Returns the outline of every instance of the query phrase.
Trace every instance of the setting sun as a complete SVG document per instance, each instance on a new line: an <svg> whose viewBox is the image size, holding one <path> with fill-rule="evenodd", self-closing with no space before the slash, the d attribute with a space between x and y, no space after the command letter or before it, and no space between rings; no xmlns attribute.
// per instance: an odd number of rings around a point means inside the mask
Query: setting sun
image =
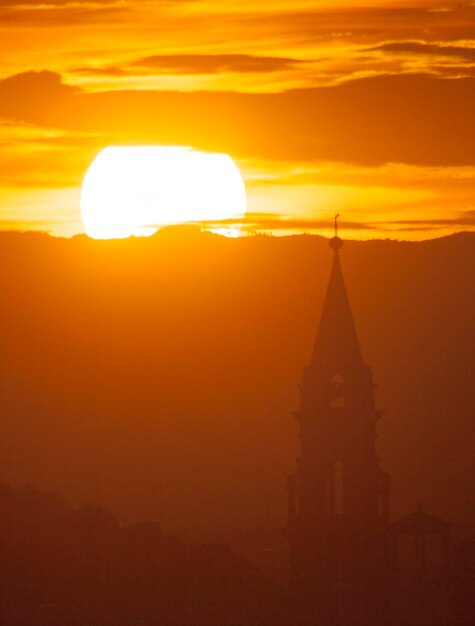
<svg viewBox="0 0 475 626"><path fill-rule="evenodd" d="M201 152L184 147L148 146L130 147L109 147L101 151L88 169L83 182L81 194L81 215L87 235L96 238L116 238L151 235L160 227L165 225L200 222L211 222L215 224L230 218L243 218L246 208L246 194L243 179L233 160L226 154Z"/></svg>

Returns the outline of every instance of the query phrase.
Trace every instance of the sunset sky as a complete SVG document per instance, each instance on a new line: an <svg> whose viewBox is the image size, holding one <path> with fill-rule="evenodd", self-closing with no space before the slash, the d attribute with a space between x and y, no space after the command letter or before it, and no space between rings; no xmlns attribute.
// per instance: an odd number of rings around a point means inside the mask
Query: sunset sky
<svg viewBox="0 0 475 626"><path fill-rule="evenodd" d="M80 187L87 168L101 149L110 145L163 145L186 146L231 155L243 173L248 195L248 213L242 224L243 232L312 232L329 235L333 215L339 211L346 236L357 238L385 237L423 239L475 228L475 3L396 0L259 0L73 0L0 0L0 230L42 230L65 237L84 232L79 211Z"/></svg>

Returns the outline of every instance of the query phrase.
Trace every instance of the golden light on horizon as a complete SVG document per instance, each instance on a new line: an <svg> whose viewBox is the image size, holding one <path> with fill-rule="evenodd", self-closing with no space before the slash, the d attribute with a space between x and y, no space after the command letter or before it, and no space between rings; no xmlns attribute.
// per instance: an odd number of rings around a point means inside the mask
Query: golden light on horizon
<svg viewBox="0 0 475 626"><path fill-rule="evenodd" d="M85 230L90 237L104 239L151 235L161 227L167 225L200 222L210 222L215 224L230 218L242 218L246 210L246 191L240 171L228 154L202 152L187 147L169 146L107 147L101 151L90 166L84 178L81 193L81 215Z"/></svg>

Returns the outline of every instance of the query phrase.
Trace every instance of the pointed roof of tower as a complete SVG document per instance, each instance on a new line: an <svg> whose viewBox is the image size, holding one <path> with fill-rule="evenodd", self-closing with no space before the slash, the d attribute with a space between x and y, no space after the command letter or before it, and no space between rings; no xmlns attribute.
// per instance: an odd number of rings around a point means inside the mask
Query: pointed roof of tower
<svg viewBox="0 0 475 626"><path fill-rule="evenodd" d="M448 532L452 524L449 522L430 514L426 513L423 509L422 505L419 503L416 512L415 512L403 517L392 523L392 529L402 534L420 534L441 533Z"/></svg>
<svg viewBox="0 0 475 626"><path fill-rule="evenodd" d="M344 243L337 235L336 222L335 224L335 237L330 240L329 244L334 252L333 263L313 352L310 367L315 367L336 374L344 375L359 368L364 367L364 363L343 278L339 256L339 251Z"/></svg>

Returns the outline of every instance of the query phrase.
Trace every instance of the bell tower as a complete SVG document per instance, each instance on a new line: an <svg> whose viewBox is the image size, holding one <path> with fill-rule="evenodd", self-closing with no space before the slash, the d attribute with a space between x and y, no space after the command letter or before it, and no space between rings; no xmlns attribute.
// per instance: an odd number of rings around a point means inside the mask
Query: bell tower
<svg viewBox="0 0 475 626"><path fill-rule="evenodd" d="M299 426L301 449L295 472L289 476L288 485L289 498L288 525L291 595L300 606L325 607L331 614L343 593L351 595L383 578L388 562L389 476L381 471L375 445L376 424L382 413L375 409L374 386L371 370L365 363L357 336L340 264L340 251L344 243L337 235L337 215L335 221L335 235L329 243L333 253L332 268L310 363L304 370L300 394L300 410L294 414Z"/></svg>

